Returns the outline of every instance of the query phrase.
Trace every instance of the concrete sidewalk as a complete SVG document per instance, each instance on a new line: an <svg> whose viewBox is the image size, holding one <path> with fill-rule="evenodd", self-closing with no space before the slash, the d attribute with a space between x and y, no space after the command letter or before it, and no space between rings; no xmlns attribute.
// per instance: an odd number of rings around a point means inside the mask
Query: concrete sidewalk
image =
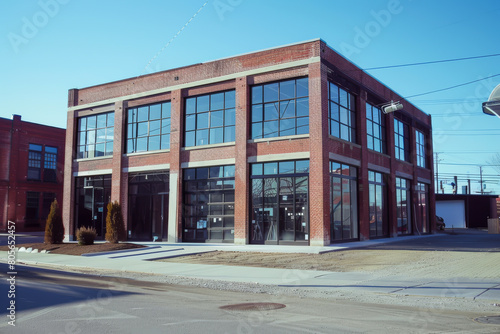
<svg viewBox="0 0 500 334"><path fill-rule="evenodd" d="M185 278L200 279L242 283L254 283L282 287L312 289L322 291L349 291L382 294L464 298L471 300L489 300L500 303L500 279L490 280L453 277L448 280L400 276L385 277L380 275L366 272L336 272L248 267L159 262L150 261L154 259L220 250L227 251L278 252L283 253L320 253L347 249L380 247L400 241L410 242L410 240L427 243L438 235L383 239L322 247L273 246L265 245L260 246L248 245L241 246L229 244L190 244L146 243L147 248L78 256L17 252L17 264L54 266L60 269L70 268L101 269L126 272L135 272ZM0 261L6 262L7 252L0 252Z"/></svg>

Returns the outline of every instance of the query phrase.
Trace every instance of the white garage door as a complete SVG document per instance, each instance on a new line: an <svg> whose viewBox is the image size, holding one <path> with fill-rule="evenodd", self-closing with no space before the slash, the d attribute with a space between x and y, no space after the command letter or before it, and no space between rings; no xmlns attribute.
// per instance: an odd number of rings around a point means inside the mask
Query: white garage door
<svg viewBox="0 0 500 334"><path fill-rule="evenodd" d="M466 228L465 213L465 205L463 200L456 200L452 201L436 201L436 215L444 218L446 228Z"/></svg>

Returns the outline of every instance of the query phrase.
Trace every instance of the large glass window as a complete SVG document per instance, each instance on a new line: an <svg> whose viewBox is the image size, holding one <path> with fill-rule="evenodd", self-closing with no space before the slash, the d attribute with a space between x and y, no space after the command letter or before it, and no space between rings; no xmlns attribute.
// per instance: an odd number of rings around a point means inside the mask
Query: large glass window
<svg viewBox="0 0 500 334"><path fill-rule="evenodd" d="M305 134L309 134L309 101L308 78L302 78L252 86L252 115L251 138L256 139Z"/></svg>
<svg viewBox="0 0 500 334"><path fill-rule="evenodd" d="M335 162L330 162L331 196L330 218L331 234L331 241L340 241L356 239L359 237L358 232L358 218L357 195L357 171L355 167Z"/></svg>
<svg viewBox="0 0 500 334"><path fill-rule="evenodd" d="M127 122L127 153L133 153L166 149L170 149L171 114L171 102L160 103L142 106L128 109Z"/></svg>
<svg viewBox="0 0 500 334"><path fill-rule="evenodd" d="M386 153L385 121L384 115L380 109L368 103L366 105L367 136L367 147L372 150L382 153Z"/></svg>
<svg viewBox="0 0 500 334"><path fill-rule="evenodd" d="M288 161L251 164L251 187L252 195L251 206L250 233L251 243L269 243L273 244L291 242L309 242L309 215L308 190L309 160L299 160L297 161Z"/></svg>
<svg viewBox="0 0 500 334"><path fill-rule="evenodd" d="M383 174L369 170L369 211L370 237L374 238L379 237L383 237L388 235L388 229L386 201L386 186L384 180Z"/></svg>
<svg viewBox="0 0 500 334"><path fill-rule="evenodd" d="M55 147L45 146L44 163L44 171L43 173L44 177L44 181L49 182L56 182L57 180L57 175L56 171L57 163L57 157L58 149Z"/></svg>
<svg viewBox="0 0 500 334"><path fill-rule="evenodd" d="M184 143L186 147L233 142L235 141L235 90L222 92L187 98L185 101L185 141Z"/></svg>
<svg viewBox="0 0 500 334"><path fill-rule="evenodd" d="M356 142L356 130L355 113L356 109L355 102L355 96L351 94L342 88L332 83L329 83L329 127L330 135L347 141Z"/></svg>
<svg viewBox="0 0 500 334"><path fill-rule="evenodd" d="M405 234L412 234L411 223L411 197L410 181L403 178L396 177L396 194L397 216L397 228L398 234L404 235Z"/></svg>
<svg viewBox="0 0 500 334"><path fill-rule="evenodd" d="M42 153L42 145L33 144L29 144L28 161L28 174L27 176L28 180L41 180Z"/></svg>
<svg viewBox="0 0 500 334"><path fill-rule="evenodd" d="M81 117L78 120L77 154L77 158L91 158L112 155L113 153L114 125L114 112L109 112L96 115Z"/></svg>
<svg viewBox="0 0 500 334"><path fill-rule="evenodd" d="M417 166L425 168L427 167L426 160L426 153L425 146L426 142L425 139L425 135L421 132L417 130L416 131L416 144L417 162Z"/></svg>
<svg viewBox="0 0 500 334"><path fill-rule="evenodd" d="M212 242L234 242L234 209L235 165L229 165L227 166L219 166L199 168L185 169L183 171L184 200L183 205L183 241L204 242L208 240Z"/></svg>
<svg viewBox="0 0 500 334"><path fill-rule="evenodd" d="M398 119L394 119L394 127L395 149L395 156L397 159L409 162L410 160L410 156L409 133L409 126Z"/></svg>

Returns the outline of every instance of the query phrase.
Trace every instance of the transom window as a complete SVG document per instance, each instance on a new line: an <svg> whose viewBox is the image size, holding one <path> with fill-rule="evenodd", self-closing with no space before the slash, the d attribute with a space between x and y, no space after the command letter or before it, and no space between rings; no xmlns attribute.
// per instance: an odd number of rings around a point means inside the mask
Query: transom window
<svg viewBox="0 0 500 334"><path fill-rule="evenodd" d="M78 119L77 158L91 158L112 155L113 153L114 125L114 112L109 112L96 115L81 117Z"/></svg>
<svg viewBox="0 0 500 334"><path fill-rule="evenodd" d="M235 90L222 92L186 98L185 103L185 146L188 147L233 142L235 141Z"/></svg>
<svg viewBox="0 0 500 334"><path fill-rule="evenodd" d="M356 108L355 103L355 96L345 90L330 82L329 87L329 125L330 135L351 142L356 142L356 131L355 112Z"/></svg>
<svg viewBox="0 0 500 334"><path fill-rule="evenodd" d="M395 147L395 156L397 159L409 162L410 160L409 147L410 149L409 142L409 126L398 119L394 119L394 125Z"/></svg>
<svg viewBox="0 0 500 334"><path fill-rule="evenodd" d="M165 102L137 107L128 109L127 128L127 153L132 153L158 150L165 149L170 149L171 114L171 102Z"/></svg>
<svg viewBox="0 0 500 334"><path fill-rule="evenodd" d="M425 138L425 135L421 132L417 130L416 131L416 144L417 162L417 166L425 168L427 167L426 162Z"/></svg>
<svg viewBox="0 0 500 334"><path fill-rule="evenodd" d="M372 150L382 153L386 153L385 121L385 118L383 114L380 109L368 103L366 105L367 136L367 147Z"/></svg>
<svg viewBox="0 0 500 334"><path fill-rule="evenodd" d="M308 78L302 78L252 86L252 116L251 139L257 139L294 135L309 134L309 103Z"/></svg>

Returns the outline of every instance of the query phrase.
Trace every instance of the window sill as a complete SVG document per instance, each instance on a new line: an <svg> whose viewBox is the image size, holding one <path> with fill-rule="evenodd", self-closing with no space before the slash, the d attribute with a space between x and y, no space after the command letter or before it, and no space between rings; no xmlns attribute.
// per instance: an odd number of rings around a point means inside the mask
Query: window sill
<svg viewBox="0 0 500 334"><path fill-rule="evenodd" d="M410 162L403 160L401 160L397 158L394 159L399 162L413 167L417 167L417 166Z"/></svg>
<svg viewBox="0 0 500 334"><path fill-rule="evenodd" d="M356 143L352 142L336 137L332 136L333 135L328 135L329 137L329 139L335 140L341 142L351 145L352 145L356 147L361 148L361 145Z"/></svg>
<svg viewBox="0 0 500 334"><path fill-rule="evenodd" d="M186 147L181 148L182 151L188 151L192 150L205 149L221 147L235 146L235 141L231 142L215 144L202 145L198 146Z"/></svg>
<svg viewBox="0 0 500 334"><path fill-rule="evenodd" d="M113 158L113 155L106 155L108 156L96 157L90 158L86 158L74 159L74 162L79 162L92 161L96 160L111 159Z"/></svg>
<svg viewBox="0 0 500 334"><path fill-rule="evenodd" d="M170 151L170 149L164 149L164 150L146 151L130 153L123 154L123 156L129 157L134 156L139 156L143 155L154 154L169 153Z"/></svg>
<svg viewBox="0 0 500 334"><path fill-rule="evenodd" d="M390 158L390 155L383 153L370 149L368 149L369 152L374 153L378 155L385 156L383 157Z"/></svg>
<svg viewBox="0 0 500 334"><path fill-rule="evenodd" d="M278 141L291 140L298 139L309 138L309 134L304 134L300 135L294 135L278 137L265 138L255 139L248 140L248 143L258 143L263 142Z"/></svg>

